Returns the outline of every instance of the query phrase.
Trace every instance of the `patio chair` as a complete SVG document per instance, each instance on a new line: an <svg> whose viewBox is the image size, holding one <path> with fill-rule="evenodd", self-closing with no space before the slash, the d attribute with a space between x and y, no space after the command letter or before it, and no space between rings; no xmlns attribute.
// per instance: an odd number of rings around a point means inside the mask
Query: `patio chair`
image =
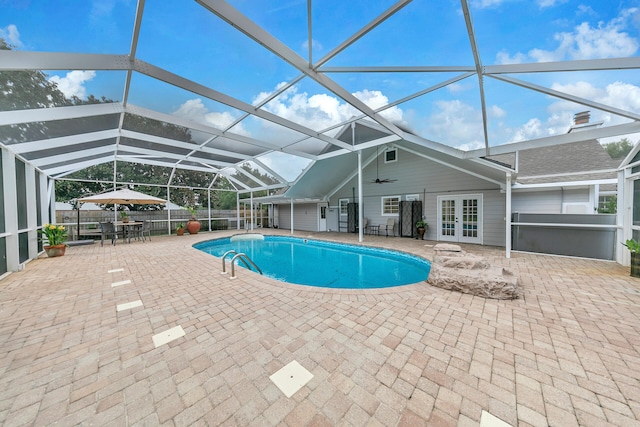
<svg viewBox="0 0 640 427"><path fill-rule="evenodd" d="M390 231L392 232L392 236L395 237L395 218L388 218L387 221L385 228L386 236L388 237Z"/></svg>
<svg viewBox="0 0 640 427"><path fill-rule="evenodd" d="M150 241L150 237L151 227L151 221L149 220L143 220L141 225L134 230L135 234L136 234L136 238L141 238L143 242L144 242L146 238L145 235L147 236Z"/></svg>
<svg viewBox="0 0 640 427"><path fill-rule="evenodd" d="M368 224L368 220L367 218L363 218L363 222L362 227L363 234L367 234L369 225Z"/></svg>
<svg viewBox="0 0 640 427"><path fill-rule="evenodd" d="M100 222L101 232L101 245L102 247L105 239L111 237L112 246L116 244L118 233L116 229L114 224L110 222Z"/></svg>

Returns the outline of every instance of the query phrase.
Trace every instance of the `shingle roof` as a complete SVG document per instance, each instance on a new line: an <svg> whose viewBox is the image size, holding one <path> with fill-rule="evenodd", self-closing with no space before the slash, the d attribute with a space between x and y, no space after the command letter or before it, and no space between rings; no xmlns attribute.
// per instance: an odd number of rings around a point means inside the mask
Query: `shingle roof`
<svg viewBox="0 0 640 427"><path fill-rule="evenodd" d="M569 181L578 181L616 178L616 173L612 171L603 173L599 171L616 170L619 162L612 159L601 144L594 139L571 143L524 150L519 152L518 161L518 176L517 181L523 183L539 183ZM487 158L489 160L515 166L515 153L491 156Z"/></svg>

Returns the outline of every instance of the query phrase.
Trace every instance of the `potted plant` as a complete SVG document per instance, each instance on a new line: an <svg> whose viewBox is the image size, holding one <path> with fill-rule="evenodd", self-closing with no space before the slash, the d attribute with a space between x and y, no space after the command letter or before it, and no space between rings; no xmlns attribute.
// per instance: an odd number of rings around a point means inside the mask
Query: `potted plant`
<svg viewBox="0 0 640 427"><path fill-rule="evenodd" d="M635 277L640 277L640 243L634 239L630 239L622 244L629 249L631 257L631 261L630 276Z"/></svg>
<svg viewBox="0 0 640 427"><path fill-rule="evenodd" d="M184 223L178 223L176 226L176 233L179 237L180 236L184 235Z"/></svg>
<svg viewBox="0 0 640 427"><path fill-rule="evenodd" d="M66 248L67 231L63 225L45 224L39 231L43 236L42 241L47 243L43 246L47 256L51 257L64 256Z"/></svg>
<svg viewBox="0 0 640 427"><path fill-rule="evenodd" d="M123 223L128 223L129 221L129 216L127 212L123 210L124 211L120 211L120 217Z"/></svg>
<svg viewBox="0 0 640 427"><path fill-rule="evenodd" d="M187 208L190 212L191 214L191 218L187 223L186 227L189 234L197 234L200 229L201 225L199 221L197 220L196 213L197 212L195 206L191 206Z"/></svg>
<svg viewBox="0 0 640 427"><path fill-rule="evenodd" d="M419 234L419 239L422 240L425 232L428 227L428 224L423 220L418 220L415 224L416 227Z"/></svg>

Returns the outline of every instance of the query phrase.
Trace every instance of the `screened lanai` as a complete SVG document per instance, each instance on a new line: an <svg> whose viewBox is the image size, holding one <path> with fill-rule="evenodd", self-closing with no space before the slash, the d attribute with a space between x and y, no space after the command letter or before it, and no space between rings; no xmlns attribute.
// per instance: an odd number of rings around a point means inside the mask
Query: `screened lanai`
<svg viewBox="0 0 640 427"><path fill-rule="evenodd" d="M521 149L567 143L587 137L606 142L627 138L635 143L640 132L640 72L638 10L633 1L612 5L601 2L512 2L342 1L189 1L169 2L140 0L136 2L3 3L0 24L0 134L2 165L0 245L4 254L0 272L15 271L40 252L36 230L55 219L56 182L99 182L112 187L127 185L159 188L160 195L170 200L181 189L232 191L243 198L285 190L300 179L312 164L385 144L406 142L467 161ZM336 137L343 128L357 121L367 121L384 130L383 137L361 144ZM566 132L566 125L575 111L586 109L603 125L579 134ZM121 173L129 165L154 166L153 173L124 179ZM629 235L633 222L621 219L620 223ZM105 168L101 177L94 173L98 166ZM191 172L199 173L197 182L191 181Z"/></svg>

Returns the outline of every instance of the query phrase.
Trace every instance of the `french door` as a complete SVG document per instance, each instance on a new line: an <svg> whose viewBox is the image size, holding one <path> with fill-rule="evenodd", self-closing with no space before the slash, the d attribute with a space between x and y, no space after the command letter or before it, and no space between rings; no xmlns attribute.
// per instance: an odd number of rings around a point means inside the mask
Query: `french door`
<svg viewBox="0 0 640 427"><path fill-rule="evenodd" d="M438 196L438 240L457 242L482 244L482 195L476 195Z"/></svg>

